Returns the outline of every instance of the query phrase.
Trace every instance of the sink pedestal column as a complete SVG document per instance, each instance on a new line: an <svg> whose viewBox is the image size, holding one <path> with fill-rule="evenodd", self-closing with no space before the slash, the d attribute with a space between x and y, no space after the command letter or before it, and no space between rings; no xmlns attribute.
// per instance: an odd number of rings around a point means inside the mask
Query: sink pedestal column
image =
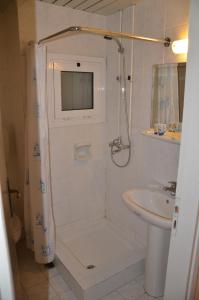
<svg viewBox="0 0 199 300"><path fill-rule="evenodd" d="M144 286L145 290L150 296L157 297L163 296L164 292L165 283L167 266L168 257L170 240L170 234L171 230L162 229L153 225L149 225L148 230L148 238L147 253L145 269L145 281Z"/></svg>

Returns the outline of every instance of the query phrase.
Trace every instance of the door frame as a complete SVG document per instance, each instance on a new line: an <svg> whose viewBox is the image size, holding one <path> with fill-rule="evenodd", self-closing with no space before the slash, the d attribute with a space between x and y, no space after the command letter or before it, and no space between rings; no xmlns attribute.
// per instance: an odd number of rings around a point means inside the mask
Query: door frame
<svg viewBox="0 0 199 300"><path fill-rule="evenodd" d="M6 225L5 218L2 193L1 182L0 185L0 238L1 256L0 277L0 299L4 300L5 299L14 300L15 298L15 294L13 280L13 276L11 263L9 247L8 240Z"/></svg>
<svg viewBox="0 0 199 300"><path fill-rule="evenodd" d="M199 207L199 141L198 137L199 119L199 79L199 29L199 25L198 21L199 13L199 0L191 0L189 30L189 49L187 67L185 90L184 112L183 117L182 136L178 174L176 198L176 206L178 206L179 212L177 219L177 225L176 229L172 228L169 254L165 290L165 300L180 300L191 299L190 288L192 284L191 280L193 272L194 258L195 244L195 240L197 228Z"/></svg>

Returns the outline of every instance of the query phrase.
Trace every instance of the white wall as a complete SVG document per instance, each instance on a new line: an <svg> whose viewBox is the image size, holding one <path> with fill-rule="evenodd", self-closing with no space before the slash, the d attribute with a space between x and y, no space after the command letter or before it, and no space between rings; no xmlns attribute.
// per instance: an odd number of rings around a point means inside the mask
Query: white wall
<svg viewBox="0 0 199 300"><path fill-rule="evenodd" d="M81 125L50 128L51 167L52 175L52 185L55 217L57 225L62 225L88 218L96 219L104 216L105 212L105 192L106 188L105 157L105 123ZM68 26L77 24L84 26L105 27L105 17L73 10L73 9L54 6L40 2L36 2L37 36L37 40ZM106 57L105 41L101 37L89 35L83 35L62 39L49 44L48 49L49 52L58 52L68 54L99 57ZM74 144L90 141L92 157L89 161L74 161Z"/></svg>
<svg viewBox="0 0 199 300"><path fill-rule="evenodd" d="M1 115L0 117L0 174L0 233L1 255L0 281L0 299L8 299L15 300L15 294L13 280L13 272L11 263L10 250L14 250L15 252L15 246L12 240L10 229L10 214L8 201L8 197L5 191L7 183L7 175L5 165L4 146L3 141L3 137L1 123ZM14 249L9 249L9 240L10 238L10 244ZM0 31L0 35L2 38L1 33ZM1 19L0 22L1 24Z"/></svg>
<svg viewBox="0 0 199 300"><path fill-rule="evenodd" d="M143 243L146 244L146 224L128 210L122 202L121 193L127 189L156 181L166 184L170 180L176 180L177 174L179 151L179 145L171 144L155 140L141 135L142 130L150 127L151 101L152 73L152 64L177 61L184 61L185 57L172 54L171 49L164 49L162 45L146 43L135 41L133 49L133 60L127 54L127 61L128 67L133 63L133 82L132 87L133 91L132 100L132 134L131 134L133 149L131 162L127 168L119 169L113 165L108 154L108 214L111 220L121 228L125 232L128 237L132 239L136 238ZM134 32L139 35L161 38L168 35L173 39L186 37L188 17L188 0L179 1L163 0L143 0L135 6L134 19L132 9L125 10L123 19L123 23L129 33L132 29L132 23L134 23ZM108 76L107 100L108 108L108 142L117 136L116 123L116 107L115 103L117 84L115 77L117 73L116 64L116 50L108 48ZM119 30L119 14L108 18L108 28ZM124 43L129 46L132 42L128 41Z"/></svg>
<svg viewBox="0 0 199 300"><path fill-rule="evenodd" d="M130 212L122 202L121 195L126 189L156 181L164 183L170 180L175 180L177 176L179 146L151 139L140 134L142 130L150 127L152 74L152 65L165 62L184 61L185 57L172 54L171 49L166 49L161 45L139 42L123 41L126 49L126 60L129 74L133 76L132 91L132 110L130 115L132 119L131 134L133 148L131 164L126 168L120 169L114 166L110 159L110 150L107 144L118 134L117 129L118 99L119 91L118 82L114 79L118 74L118 54L116 44L96 36L84 35L86 34L55 41L49 44L49 51L80 55L107 57L107 124L90 125L56 128L50 129L52 161L53 195L55 204L56 220L58 224L66 224L90 216L96 217L103 216L105 208L109 218L126 233L129 239L138 238L144 245L146 241L146 224ZM113 29L133 32L137 34L160 38L168 35L173 39L186 37L188 17L188 0L158 0L143 0L134 8L129 8L124 11L122 25L119 13L106 17L60 7L32 0L23 2L19 9L21 42L22 47L30 40L37 40L64 28L76 24ZM93 147L93 158L87 163L78 163L73 161L73 144L85 139L91 140ZM128 97L130 94L131 84L128 83ZM107 182L106 179L106 159L107 163ZM131 74L131 65L134 69ZM105 206L105 196L107 201Z"/></svg>

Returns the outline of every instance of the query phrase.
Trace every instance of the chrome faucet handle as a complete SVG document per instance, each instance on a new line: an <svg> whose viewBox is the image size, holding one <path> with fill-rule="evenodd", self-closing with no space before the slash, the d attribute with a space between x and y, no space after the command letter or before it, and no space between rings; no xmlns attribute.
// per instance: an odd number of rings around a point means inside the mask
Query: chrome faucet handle
<svg viewBox="0 0 199 300"><path fill-rule="evenodd" d="M121 145L121 138L119 135L118 137L114 139L109 143L109 147L117 146L115 147L117 147Z"/></svg>

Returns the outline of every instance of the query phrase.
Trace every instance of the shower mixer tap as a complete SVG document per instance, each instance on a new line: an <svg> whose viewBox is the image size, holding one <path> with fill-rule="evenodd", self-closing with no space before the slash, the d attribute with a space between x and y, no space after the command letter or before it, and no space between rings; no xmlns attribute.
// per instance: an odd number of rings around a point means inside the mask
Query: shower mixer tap
<svg viewBox="0 0 199 300"><path fill-rule="evenodd" d="M121 137L122 136L120 136L116 138L111 142L109 143L109 147L111 147L111 152L113 155L122 151L122 150L129 149L130 146L128 145L123 144Z"/></svg>
<svg viewBox="0 0 199 300"><path fill-rule="evenodd" d="M118 38L109 35L105 35L104 38L107 40L112 40L116 43L118 47L119 57L119 62L120 66L119 69L120 73L116 77L117 82L118 80L120 90L119 99L119 100L121 104L124 108L124 114L126 122L126 130L128 143L127 144L123 144L121 136L119 136L112 141L109 145L111 149L111 159L114 164L118 167L122 168L127 166L129 164L131 157L131 141L130 136L129 123L127 93L127 81L128 79L131 83L131 77L126 75L126 67L125 54L125 50L121 42ZM128 150L128 156L126 160L122 162L121 163L116 161L114 157L115 154L120 152L126 149ZM121 116L121 110L120 108L119 115L119 119Z"/></svg>

